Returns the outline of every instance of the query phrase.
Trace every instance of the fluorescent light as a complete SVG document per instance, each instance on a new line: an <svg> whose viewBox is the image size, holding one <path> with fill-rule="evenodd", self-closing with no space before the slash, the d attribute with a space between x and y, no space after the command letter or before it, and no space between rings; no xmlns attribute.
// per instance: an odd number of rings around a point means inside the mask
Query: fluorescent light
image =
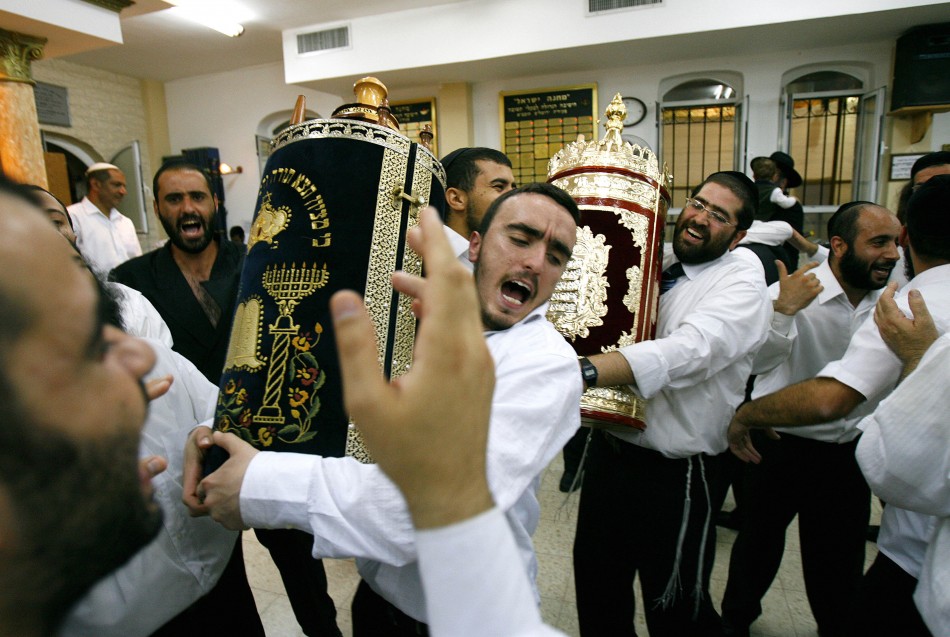
<svg viewBox="0 0 950 637"><path fill-rule="evenodd" d="M230 37L240 36L244 31L244 26L234 19L242 19L241 14L245 15L248 13L234 3L226 0L164 0L176 6L168 10L173 14L215 30Z"/></svg>

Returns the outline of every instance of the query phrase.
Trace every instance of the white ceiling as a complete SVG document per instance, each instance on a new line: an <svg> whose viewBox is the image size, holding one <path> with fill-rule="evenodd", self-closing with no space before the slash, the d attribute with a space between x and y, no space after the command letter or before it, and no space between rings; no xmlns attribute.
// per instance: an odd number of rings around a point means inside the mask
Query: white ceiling
<svg viewBox="0 0 950 637"><path fill-rule="evenodd" d="M283 61L282 30L356 18L369 15L449 4L459 0L239 0L255 17L244 21L245 33L237 38L229 38L204 27L185 22L161 10L168 6L160 0L142 0L120 14L124 43L64 57L72 62L160 82ZM703 49L720 56L753 54L761 50L778 51L893 39L915 25L950 21L950 2L860 15L709 32L684 36L646 39L577 48L566 54L563 50L540 52L497 60L446 65L386 72L386 83L390 88L459 81L478 81L501 77L516 77L562 71L591 69L694 58ZM308 83L308 87L336 94L349 93L352 77ZM420 24L419 34L407 34L414 39L424 38L425 26ZM375 69L365 69L371 75Z"/></svg>

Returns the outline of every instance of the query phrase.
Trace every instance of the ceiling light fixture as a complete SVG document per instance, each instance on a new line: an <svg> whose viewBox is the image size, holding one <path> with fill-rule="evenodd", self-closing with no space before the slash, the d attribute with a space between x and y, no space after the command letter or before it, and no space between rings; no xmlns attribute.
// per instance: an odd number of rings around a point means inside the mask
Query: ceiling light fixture
<svg viewBox="0 0 950 637"><path fill-rule="evenodd" d="M164 1L175 6L169 10L172 14L215 30L230 37L238 37L244 33L244 26L234 20L237 13L241 13L240 8L225 0L166 0Z"/></svg>

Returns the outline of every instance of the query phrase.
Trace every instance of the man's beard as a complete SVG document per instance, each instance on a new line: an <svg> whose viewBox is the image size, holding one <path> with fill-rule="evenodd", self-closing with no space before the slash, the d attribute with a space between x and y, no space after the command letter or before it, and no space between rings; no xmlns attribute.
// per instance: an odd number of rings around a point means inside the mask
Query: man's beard
<svg viewBox="0 0 950 637"><path fill-rule="evenodd" d="M208 246L213 239L213 229L215 218L215 213L209 218L207 224L202 216L195 214L184 215L178 219L176 225L159 213L160 220L165 231L173 245L186 253L197 254L203 252ZM180 225L186 221L196 221L200 223L203 229L203 234L199 237L195 239L185 239L181 236Z"/></svg>
<svg viewBox="0 0 950 637"><path fill-rule="evenodd" d="M858 289L873 290L879 289L885 286L887 282L886 280L880 283L875 282L871 275L871 269L874 264L859 258L850 247L841 257L839 263L839 267L843 279L851 286Z"/></svg>
<svg viewBox="0 0 950 637"><path fill-rule="evenodd" d="M143 494L138 477L138 434L129 432L98 436L92 440L79 440L46 426L26 423L15 454L0 454L5 474L18 476L6 484L15 507L17 535L10 553L0 548L5 570L17 585L15 590L3 591L8 599L26 609L39 610L51 633L72 606L96 582L122 565L155 537L161 526L161 509Z"/></svg>
<svg viewBox="0 0 950 637"><path fill-rule="evenodd" d="M712 231L710 227L692 226L706 237L706 242L698 245L690 245L680 240L681 235L689 226L688 222L679 218L674 230L673 248L674 253L680 262L686 264L699 264L715 260L727 252L732 241L735 237L737 230L728 236L717 239L712 237Z"/></svg>

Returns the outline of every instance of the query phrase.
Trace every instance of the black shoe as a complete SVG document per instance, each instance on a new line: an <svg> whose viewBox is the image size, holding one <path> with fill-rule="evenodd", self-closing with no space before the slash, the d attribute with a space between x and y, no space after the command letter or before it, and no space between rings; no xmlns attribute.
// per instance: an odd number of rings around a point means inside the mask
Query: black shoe
<svg viewBox="0 0 950 637"><path fill-rule="evenodd" d="M562 476L559 483L559 492L567 493L575 491L581 487L583 476L583 472L578 476L572 472L565 471Z"/></svg>
<svg viewBox="0 0 950 637"><path fill-rule="evenodd" d="M735 624L724 617L721 622L722 634L726 637L749 637L750 633L749 626L743 626Z"/></svg>

